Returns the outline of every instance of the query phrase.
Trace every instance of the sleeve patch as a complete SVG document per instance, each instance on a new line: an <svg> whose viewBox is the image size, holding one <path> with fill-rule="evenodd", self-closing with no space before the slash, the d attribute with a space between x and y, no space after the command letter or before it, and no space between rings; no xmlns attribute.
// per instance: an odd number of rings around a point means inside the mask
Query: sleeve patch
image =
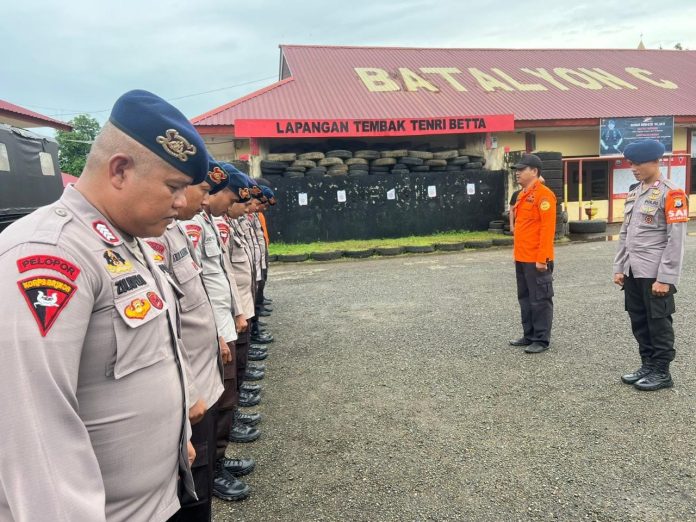
<svg viewBox="0 0 696 522"><path fill-rule="evenodd" d="M541 211L548 211L551 207L551 203L547 200L542 200L539 207Z"/></svg>
<svg viewBox="0 0 696 522"><path fill-rule="evenodd" d="M32 314L36 321L42 336L45 337L61 313L77 290L76 286L64 280L48 275L42 275L22 280L17 282L19 288L27 303Z"/></svg>
<svg viewBox="0 0 696 522"><path fill-rule="evenodd" d="M16 260L17 266L20 273L24 273L31 270L44 269L49 269L60 273L74 282L77 278L81 270L74 264L62 258L50 255L33 255Z"/></svg>
<svg viewBox="0 0 696 522"><path fill-rule="evenodd" d="M668 192L665 201L665 212L667 224L681 223L689 221L688 198L682 190L672 190Z"/></svg>
<svg viewBox="0 0 696 522"><path fill-rule="evenodd" d="M185 225L186 233L190 240L192 241L194 248L197 248L201 237L202 228L198 225L192 224Z"/></svg>

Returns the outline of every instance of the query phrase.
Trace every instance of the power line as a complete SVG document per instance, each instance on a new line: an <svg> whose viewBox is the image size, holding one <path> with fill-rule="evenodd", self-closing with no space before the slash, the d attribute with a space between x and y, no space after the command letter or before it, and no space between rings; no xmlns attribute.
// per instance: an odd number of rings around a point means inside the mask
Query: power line
<svg viewBox="0 0 696 522"><path fill-rule="evenodd" d="M271 76L263 78L240 83L207 91L204 91L166 99L168 101L175 101L202 95L209 94L256 83L277 78L275 76ZM68 116L82 114L98 114L110 111L112 109L104 109L102 110L81 111L77 110L66 112L60 112L48 115L51 117L62 116ZM24 104L25 106L50 110L55 110L60 111L60 108L42 106L38 105Z"/></svg>

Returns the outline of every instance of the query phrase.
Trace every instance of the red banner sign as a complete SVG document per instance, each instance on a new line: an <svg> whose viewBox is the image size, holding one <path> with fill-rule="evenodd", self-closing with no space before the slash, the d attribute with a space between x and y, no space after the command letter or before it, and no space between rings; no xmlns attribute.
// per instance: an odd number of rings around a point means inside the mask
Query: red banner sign
<svg viewBox="0 0 696 522"><path fill-rule="evenodd" d="M235 138L272 138L325 137L370 137L478 133L514 131L514 114L486 115L418 118L380 119L289 120L240 119L235 122Z"/></svg>

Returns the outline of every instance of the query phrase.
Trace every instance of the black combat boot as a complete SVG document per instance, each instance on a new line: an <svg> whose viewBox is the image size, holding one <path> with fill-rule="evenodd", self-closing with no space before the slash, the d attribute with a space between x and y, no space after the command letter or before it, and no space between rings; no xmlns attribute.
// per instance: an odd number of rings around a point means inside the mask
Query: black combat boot
<svg viewBox="0 0 696 522"><path fill-rule="evenodd" d="M646 377L654 371L654 367L650 359L646 357L643 357L641 367L631 373L626 374L622 375L621 379L623 383L630 384L634 384L638 381Z"/></svg>
<svg viewBox="0 0 696 522"><path fill-rule="evenodd" d="M644 391L653 391L665 388L669 388L673 386L673 382L669 370L669 362L662 361L655 363L653 371L645 377L636 382L634 385L637 389Z"/></svg>
<svg viewBox="0 0 696 522"><path fill-rule="evenodd" d="M249 496L250 490L249 486L237 478L229 471L225 465L227 459L220 459L216 464L213 491L213 495L224 500L233 501L243 500Z"/></svg>

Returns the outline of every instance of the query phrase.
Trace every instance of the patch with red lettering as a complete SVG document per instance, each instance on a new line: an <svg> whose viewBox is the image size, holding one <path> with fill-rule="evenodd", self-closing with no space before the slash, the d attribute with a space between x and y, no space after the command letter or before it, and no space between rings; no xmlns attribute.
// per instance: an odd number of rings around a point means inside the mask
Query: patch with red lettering
<svg viewBox="0 0 696 522"><path fill-rule="evenodd" d="M42 275L18 281L17 284L29 307L39 327L42 337L46 336L60 314L77 290L77 286L62 279L47 275Z"/></svg>
<svg viewBox="0 0 696 522"><path fill-rule="evenodd" d="M187 224L185 227L187 235L193 244L194 248L197 248L199 242L201 237L202 228L200 226L193 224Z"/></svg>
<svg viewBox="0 0 696 522"><path fill-rule="evenodd" d="M684 191L677 189L668 192L665 201L665 215L667 224L681 223L690 221L689 220L688 199Z"/></svg>
<svg viewBox="0 0 696 522"><path fill-rule="evenodd" d="M160 310L163 308L164 304L160 297L155 292L151 291L146 293L146 295L149 301L156 309Z"/></svg>
<svg viewBox="0 0 696 522"><path fill-rule="evenodd" d="M154 261L159 262L164 261L164 256L166 249L165 245L155 241L150 240L146 240L146 243L156 252L153 256Z"/></svg>
<svg viewBox="0 0 696 522"><path fill-rule="evenodd" d="M17 266L20 273L38 269L49 269L60 273L75 282L81 270L74 264L62 258L50 255L33 255L16 260Z"/></svg>
<svg viewBox="0 0 696 522"><path fill-rule="evenodd" d="M133 300L124 310L126 317L133 319L144 319L147 314L150 310L151 306L150 302L143 299L139 298Z"/></svg>
<svg viewBox="0 0 696 522"><path fill-rule="evenodd" d="M107 223L101 220L97 220L92 223L92 226L95 232L106 242L113 245L117 245L121 243L120 239L113 231Z"/></svg>
<svg viewBox="0 0 696 522"><path fill-rule="evenodd" d="M219 232L220 238L224 245L228 245L230 234L230 226L223 222L216 223Z"/></svg>

